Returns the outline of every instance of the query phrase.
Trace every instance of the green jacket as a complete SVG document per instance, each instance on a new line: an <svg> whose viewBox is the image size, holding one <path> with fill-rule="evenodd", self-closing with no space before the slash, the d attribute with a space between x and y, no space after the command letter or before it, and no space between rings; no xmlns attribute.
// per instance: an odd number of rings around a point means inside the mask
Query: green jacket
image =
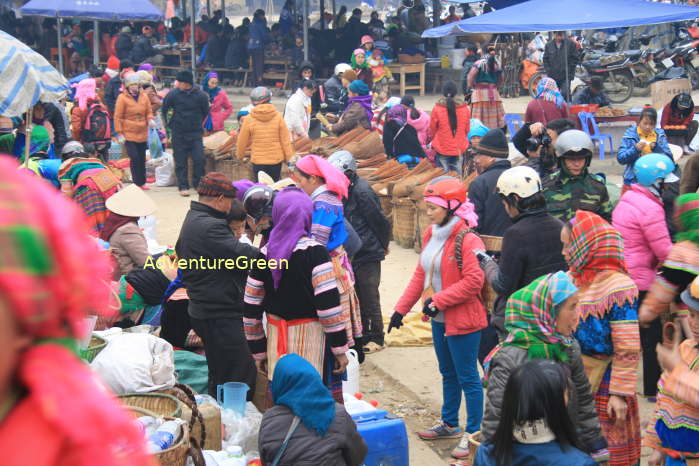
<svg viewBox="0 0 699 466"><path fill-rule="evenodd" d="M560 220L565 222L574 217L577 210L585 210L598 214L606 220L611 221L612 206L605 183L599 176L589 174L587 170L580 176L572 177L560 169L543 179L543 187L549 213Z"/></svg>

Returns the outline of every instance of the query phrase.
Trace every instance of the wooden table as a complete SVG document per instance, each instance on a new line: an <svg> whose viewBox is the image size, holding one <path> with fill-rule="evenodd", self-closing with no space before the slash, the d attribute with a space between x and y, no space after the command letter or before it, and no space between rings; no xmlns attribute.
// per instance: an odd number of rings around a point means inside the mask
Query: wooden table
<svg viewBox="0 0 699 466"><path fill-rule="evenodd" d="M263 79L272 80L279 80L283 81L282 89L286 89L289 82L289 77L293 70L292 68L291 59L286 57L265 57Z"/></svg>
<svg viewBox="0 0 699 466"><path fill-rule="evenodd" d="M400 95L405 95L405 90L419 90L419 96L425 96L425 63L415 64L405 64L395 63L389 65L389 68L392 73L400 76ZM419 74L419 85L406 85L406 74Z"/></svg>

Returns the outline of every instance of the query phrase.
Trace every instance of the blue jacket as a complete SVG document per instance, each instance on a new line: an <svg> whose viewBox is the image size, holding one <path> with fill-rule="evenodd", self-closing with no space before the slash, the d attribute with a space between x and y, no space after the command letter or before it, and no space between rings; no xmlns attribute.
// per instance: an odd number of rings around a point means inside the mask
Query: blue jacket
<svg viewBox="0 0 699 466"><path fill-rule="evenodd" d="M249 39L247 47L248 50L252 50L263 49L270 40L266 21L257 20L253 20L250 24L249 29Z"/></svg>
<svg viewBox="0 0 699 466"><path fill-rule="evenodd" d="M573 447L563 450L557 442L554 441L541 444L525 444L513 442L513 446L511 466L556 466L560 465L573 466L596 466L596 462L592 457ZM472 466L497 466L494 454L494 448L492 444L483 444L478 449Z"/></svg>
<svg viewBox="0 0 699 466"><path fill-rule="evenodd" d="M636 182L636 178L633 172L633 166L636 161L642 154L634 147L640 140L637 130L637 126L633 125L625 131L617 157L619 163L626 166L624 173L624 184L632 184ZM669 147L665 131L655 127L657 138L654 153L663 153L672 159L672 153Z"/></svg>

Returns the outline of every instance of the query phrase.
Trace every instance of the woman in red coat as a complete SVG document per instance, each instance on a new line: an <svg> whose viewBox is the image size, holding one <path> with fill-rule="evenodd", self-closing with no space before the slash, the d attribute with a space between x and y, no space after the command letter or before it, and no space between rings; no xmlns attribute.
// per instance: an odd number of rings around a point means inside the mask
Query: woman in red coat
<svg viewBox="0 0 699 466"><path fill-rule="evenodd" d="M463 437L461 443L451 454L458 459L468 456L468 435L480 429L483 410L483 390L477 366L481 330L487 326L485 309L481 299L481 293L484 283L484 275L472 250L484 247L482 241L472 230L477 226L477 217L472 204L466 200L466 191L459 179L440 175L427 185L424 193L428 215L433 224L425 231L423 241L424 246L419 262L411 279L396 306L387 331L402 326L402 319L419 299L423 299L423 314L431 319L433 340L443 384L443 394L442 421L429 429L418 433L423 440ZM467 417L465 432L459 426L459 411L463 393L466 399Z"/></svg>
<svg viewBox="0 0 699 466"><path fill-rule="evenodd" d="M452 81L448 81L443 88L443 98L439 100L432 110L430 122L430 132L433 136L432 147L437 153L437 161L446 172L453 171L461 174L461 159L469 145L467 137L470 127L471 114L468 105L455 97L457 93L457 85Z"/></svg>

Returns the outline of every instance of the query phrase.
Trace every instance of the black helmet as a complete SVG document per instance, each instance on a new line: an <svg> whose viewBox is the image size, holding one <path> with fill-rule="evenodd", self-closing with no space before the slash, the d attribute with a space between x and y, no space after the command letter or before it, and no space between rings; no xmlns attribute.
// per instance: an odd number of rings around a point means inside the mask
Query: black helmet
<svg viewBox="0 0 699 466"><path fill-rule="evenodd" d="M267 186L257 185L248 189L244 197L243 201L246 212L258 223L263 217L272 217L272 208L275 195L275 191Z"/></svg>

